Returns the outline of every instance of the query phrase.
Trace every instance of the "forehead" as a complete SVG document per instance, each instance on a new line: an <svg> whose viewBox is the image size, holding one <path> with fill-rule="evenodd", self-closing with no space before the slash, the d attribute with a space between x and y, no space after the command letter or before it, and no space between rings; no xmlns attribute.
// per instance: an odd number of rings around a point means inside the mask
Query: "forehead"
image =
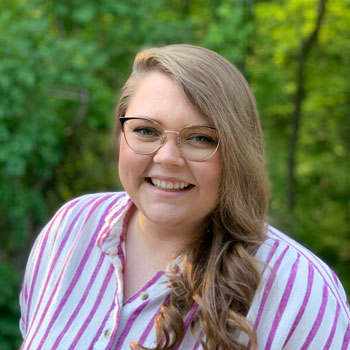
<svg viewBox="0 0 350 350"><path fill-rule="evenodd" d="M180 85L172 79L164 74L159 72L151 72L141 77L137 83L134 94L131 97L126 113L129 116L138 116L152 119L167 127L180 127L191 124L199 124L208 125L207 119L203 117L199 111L191 104Z"/></svg>

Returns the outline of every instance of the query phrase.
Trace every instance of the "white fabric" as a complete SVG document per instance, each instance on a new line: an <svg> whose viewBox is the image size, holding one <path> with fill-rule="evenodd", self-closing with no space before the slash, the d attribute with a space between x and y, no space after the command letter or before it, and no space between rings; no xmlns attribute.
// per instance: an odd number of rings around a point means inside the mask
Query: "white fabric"
<svg viewBox="0 0 350 350"><path fill-rule="evenodd" d="M136 341L150 348L155 345L154 319L169 293L166 283L173 267L159 272L137 293L127 301L123 302L123 268L125 256L124 235L125 225L131 202L125 192L87 195L74 200L63 206L41 232L31 252L27 266L20 298L21 314L20 328L24 339L22 350L95 350L130 349L129 342ZM267 239L255 255L262 263L262 282L257 292L248 315L249 319L257 328L259 350L349 350L350 330L350 314L343 288L334 273L321 261L305 248L270 226ZM197 310L196 305L185 319L186 334L178 349L187 350L201 349L189 330L191 321ZM246 342L244 335L238 334L239 340Z"/></svg>

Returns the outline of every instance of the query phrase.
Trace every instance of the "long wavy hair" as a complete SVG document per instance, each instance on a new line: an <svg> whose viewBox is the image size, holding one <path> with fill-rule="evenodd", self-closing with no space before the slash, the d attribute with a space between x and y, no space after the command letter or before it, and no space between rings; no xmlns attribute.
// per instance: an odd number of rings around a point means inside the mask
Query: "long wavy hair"
<svg viewBox="0 0 350 350"><path fill-rule="evenodd" d="M122 90L115 112L118 118L125 115L130 100L140 80L145 74L156 71L165 74L179 84L194 107L218 130L223 169L221 178L219 199L215 209L208 218L206 232L183 252L186 262L180 274L174 276L169 283L171 291L170 296L162 307L155 324L157 340L156 350L169 350L180 344L184 334L184 317L197 303L198 311L191 325L192 334L197 338L204 350L220 349L225 350L238 350L257 349L257 339L255 329L246 318L260 280L259 264L254 257L254 253L265 238L269 193L269 185L266 177L262 131L254 97L245 79L233 64L218 54L207 49L190 45L179 44L156 48L146 49L138 53L135 59L132 72ZM236 338L242 331L249 340L248 344L239 343ZM132 343L131 349L149 349L139 344Z"/></svg>

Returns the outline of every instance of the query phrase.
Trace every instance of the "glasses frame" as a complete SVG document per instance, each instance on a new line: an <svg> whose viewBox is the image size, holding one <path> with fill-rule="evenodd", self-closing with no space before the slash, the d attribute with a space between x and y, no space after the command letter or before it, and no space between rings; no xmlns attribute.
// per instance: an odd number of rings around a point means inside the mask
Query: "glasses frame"
<svg viewBox="0 0 350 350"><path fill-rule="evenodd" d="M162 129L164 128L156 121L149 118L133 116L126 116L118 118L121 124L121 128L124 135L124 138L126 142L133 151L138 154L147 155L152 154L158 151L165 143L167 139L166 133L167 134L171 133L176 135L176 142L178 149L185 158L189 160L198 162L205 161L209 159L214 156L218 149L220 144L220 139L218 139L218 144L213 152L210 156L203 159L198 160L187 156L182 152L181 147L181 140L179 136L180 132L185 129L193 127L203 127L211 129L217 131L215 127L208 125L202 125L198 124L188 125L184 127L177 131L167 130L163 130L162 136L160 140L160 144L154 151L150 152L143 152L135 151L133 147L129 144L124 131L124 124L129 120L135 119L144 120L156 125L158 125Z"/></svg>

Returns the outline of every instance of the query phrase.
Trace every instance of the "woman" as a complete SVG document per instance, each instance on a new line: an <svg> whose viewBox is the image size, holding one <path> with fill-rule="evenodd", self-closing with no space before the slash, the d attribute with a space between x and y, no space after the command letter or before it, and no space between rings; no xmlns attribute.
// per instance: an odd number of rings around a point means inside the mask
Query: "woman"
<svg viewBox="0 0 350 350"><path fill-rule="evenodd" d="M23 350L83 349L223 349L295 350L300 349L349 349L350 328L349 312L344 291L336 276L324 263L296 242L266 224L269 191L264 168L263 138L254 99L246 81L233 65L215 52L188 45L172 45L143 51L136 56L132 73L122 91L116 112L120 124L119 175L126 192L88 195L74 200L62 207L38 237L29 259L21 295Z"/></svg>

